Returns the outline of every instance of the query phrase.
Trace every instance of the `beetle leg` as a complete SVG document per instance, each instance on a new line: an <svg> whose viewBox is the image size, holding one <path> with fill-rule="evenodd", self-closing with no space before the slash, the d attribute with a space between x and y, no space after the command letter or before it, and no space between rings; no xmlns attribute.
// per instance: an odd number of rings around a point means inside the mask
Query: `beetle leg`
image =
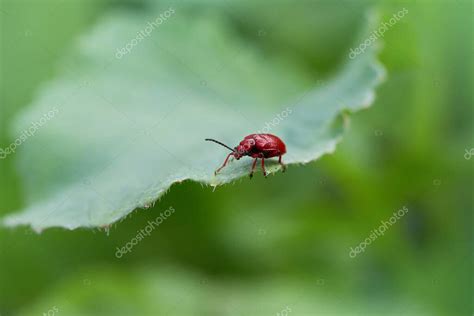
<svg viewBox="0 0 474 316"><path fill-rule="evenodd" d="M229 159L233 154L234 153L230 153L226 158L222 166L216 170L214 174L217 175L217 174L221 169L225 167Z"/></svg>
<svg viewBox="0 0 474 316"><path fill-rule="evenodd" d="M261 162L263 173L264 176L267 177L267 174L265 168L264 162L264 158L261 158Z"/></svg>
<svg viewBox="0 0 474 316"><path fill-rule="evenodd" d="M282 168L282 172L285 172L286 170L286 166L282 161L282 156L279 156L279 160L278 161Z"/></svg>
<svg viewBox="0 0 474 316"><path fill-rule="evenodd" d="M258 158L255 158L254 162L253 162L251 171L249 176L250 178L251 179L252 179L254 171L256 167L256 165Z"/></svg>

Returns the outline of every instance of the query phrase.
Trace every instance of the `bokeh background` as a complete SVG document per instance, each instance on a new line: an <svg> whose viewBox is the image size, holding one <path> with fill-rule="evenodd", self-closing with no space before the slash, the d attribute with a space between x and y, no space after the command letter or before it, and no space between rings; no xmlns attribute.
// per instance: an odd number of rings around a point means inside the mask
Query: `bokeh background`
<svg viewBox="0 0 474 316"><path fill-rule="evenodd" d="M378 10L382 22L405 7L410 13L385 33L380 59L387 69L387 79L377 90L377 98L372 107L353 116L350 128L336 152L308 165L290 168L288 172L266 180L260 176L215 189L190 182L174 185L168 194L151 209L137 211L108 231L84 229L72 231L49 229L38 235L28 228L0 229L0 315L194 315L471 315L473 306L472 214L473 210L473 157L464 154L473 147L473 2L452 0L418 1L329 1L283 2L262 2L251 9L244 1L178 1L176 5L193 5L197 15L212 10L233 22L243 37L265 29L267 39L260 44L266 49L287 49L317 79L324 79L347 54L349 48L342 35L353 31L356 21L369 10ZM0 0L0 146L5 148L16 136L9 133L12 119L33 100L40 86L58 74L57 61L73 48L78 36L92 27L106 13L114 10L147 11L147 2L56 0ZM15 166L17 157L0 160L0 214L4 215L25 206L21 180ZM178 211L123 258L115 258L116 248L128 241L143 227L171 205ZM405 205L410 211L355 259L348 253L394 212ZM316 27L329 21L333 27L322 29ZM333 14L321 17L319 10Z"/></svg>

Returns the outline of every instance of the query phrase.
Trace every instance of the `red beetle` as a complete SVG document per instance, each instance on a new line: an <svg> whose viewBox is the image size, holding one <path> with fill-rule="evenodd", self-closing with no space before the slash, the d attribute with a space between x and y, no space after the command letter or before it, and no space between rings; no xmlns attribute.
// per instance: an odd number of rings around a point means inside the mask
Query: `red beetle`
<svg viewBox="0 0 474 316"><path fill-rule="evenodd" d="M225 167L228 161L231 156L238 160L244 156L249 156L255 159L252 166L250 177L251 179L256 166L257 160L261 158L263 174L266 176L264 161L266 158L279 157L278 161L282 167L284 172L286 170L286 166L282 162L282 157L286 152L286 147L283 141L277 136L270 134L252 134L245 137L234 149L214 139L204 139L207 141L212 141L225 147L232 151L226 158L222 166L215 171L215 175L223 168Z"/></svg>

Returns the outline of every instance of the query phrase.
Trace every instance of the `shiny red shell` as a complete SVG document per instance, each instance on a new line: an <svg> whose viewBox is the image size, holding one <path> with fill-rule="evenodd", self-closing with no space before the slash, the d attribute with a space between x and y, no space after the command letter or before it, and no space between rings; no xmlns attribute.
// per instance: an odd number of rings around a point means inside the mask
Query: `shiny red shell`
<svg viewBox="0 0 474 316"><path fill-rule="evenodd" d="M245 137L239 144L235 149L236 153L234 157L238 159L243 156L249 156L253 158L268 158L280 156L284 155L286 152L286 147L283 141L278 137L272 134L252 134Z"/></svg>

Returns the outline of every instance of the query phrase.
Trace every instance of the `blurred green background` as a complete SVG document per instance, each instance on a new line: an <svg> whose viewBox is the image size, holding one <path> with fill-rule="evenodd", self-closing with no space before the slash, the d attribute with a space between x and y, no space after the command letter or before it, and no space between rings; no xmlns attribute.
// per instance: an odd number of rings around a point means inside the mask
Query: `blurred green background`
<svg viewBox="0 0 474 316"><path fill-rule="evenodd" d="M291 1L263 2L251 10L241 2L192 1L197 14L209 10L217 11L233 22L244 38L257 25L272 25L262 46L267 50L285 46L313 77L323 78L347 55L340 34L351 31L356 19L375 6L384 21L405 7L410 12L385 34L380 59L387 69L387 81L377 89L377 99L372 107L353 116L350 129L334 154L266 180L262 176L215 189L188 182L173 186L169 193L151 209L138 211L108 231L50 229L38 235L26 228L0 229L0 315L99 315L278 315L471 315L473 291L472 256L473 160L464 158L465 151L473 147L473 1L418 1L306 1L294 7ZM38 88L57 74L58 60L72 48L78 36L90 28L107 12L118 9L133 11L148 10L145 2L57 0L34 1L0 0L0 146L5 148L17 136L9 134L10 123L35 97ZM4 215L25 206L21 180L15 168L16 156L0 161L0 214ZM115 257L115 251L170 205L180 210L120 260ZM355 258L351 259L348 253L394 212L406 205L410 212ZM335 26L327 30L316 30L312 38L309 22L320 7L333 6L334 15L326 17Z"/></svg>

